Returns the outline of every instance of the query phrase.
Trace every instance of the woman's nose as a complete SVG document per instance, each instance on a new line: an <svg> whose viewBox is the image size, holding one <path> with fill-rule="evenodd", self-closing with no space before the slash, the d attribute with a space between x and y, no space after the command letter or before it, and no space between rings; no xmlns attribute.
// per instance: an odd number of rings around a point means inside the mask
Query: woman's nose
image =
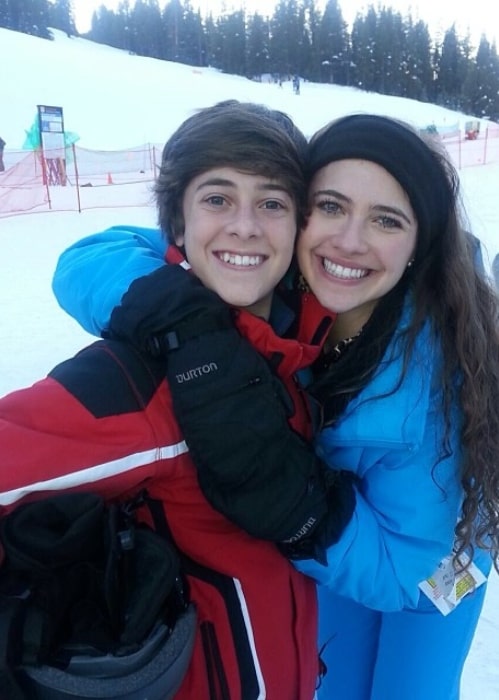
<svg viewBox="0 0 499 700"><path fill-rule="evenodd" d="M368 248L368 244L365 227L363 222L351 217L344 221L335 233L334 240L336 247L350 253L360 253L365 252Z"/></svg>

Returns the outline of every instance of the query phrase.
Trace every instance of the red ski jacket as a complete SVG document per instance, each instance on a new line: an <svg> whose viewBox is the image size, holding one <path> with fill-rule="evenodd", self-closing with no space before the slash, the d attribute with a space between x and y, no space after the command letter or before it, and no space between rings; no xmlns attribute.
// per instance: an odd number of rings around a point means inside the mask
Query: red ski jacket
<svg viewBox="0 0 499 700"><path fill-rule="evenodd" d="M171 399L161 362L144 357L129 346L115 341L98 341L55 368L45 380L0 399L0 514L4 514L18 504L64 490L92 490L110 499L126 497L145 487L150 497L160 501L175 541L187 559L186 572L198 615L198 631L189 671L177 696L181 700L312 700L320 666L317 651L317 617L315 583L296 571L271 543L256 540L226 520L208 504L198 486L195 470L173 414ZM326 313L313 298L306 296L297 339L289 340L278 337L267 323L242 311L238 316L239 329L267 357L277 352L282 359L277 369L294 399L296 410L291 422L301 433L309 435L311 422L306 401L293 374L316 359L321 341L328 327Z"/></svg>

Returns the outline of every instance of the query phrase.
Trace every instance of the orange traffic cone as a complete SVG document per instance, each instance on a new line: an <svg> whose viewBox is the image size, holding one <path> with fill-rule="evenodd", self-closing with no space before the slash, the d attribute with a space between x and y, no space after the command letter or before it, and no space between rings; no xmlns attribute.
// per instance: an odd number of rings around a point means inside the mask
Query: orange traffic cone
<svg viewBox="0 0 499 700"><path fill-rule="evenodd" d="M114 184L113 181L111 173L108 173L107 178L107 184L109 185Z"/></svg>

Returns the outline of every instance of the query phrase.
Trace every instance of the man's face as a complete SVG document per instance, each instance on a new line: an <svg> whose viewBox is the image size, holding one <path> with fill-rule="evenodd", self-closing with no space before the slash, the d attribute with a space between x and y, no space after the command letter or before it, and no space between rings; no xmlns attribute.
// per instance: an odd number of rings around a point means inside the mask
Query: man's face
<svg viewBox="0 0 499 700"><path fill-rule="evenodd" d="M296 209L293 199L282 183L262 176L245 173L230 167L221 167L206 171L191 181L184 194L183 211L185 226L184 234L176 239L177 244L185 247L186 257L195 275L209 288L214 291L228 304L246 309L258 316L268 318L274 289L287 271L293 255L296 232Z"/></svg>

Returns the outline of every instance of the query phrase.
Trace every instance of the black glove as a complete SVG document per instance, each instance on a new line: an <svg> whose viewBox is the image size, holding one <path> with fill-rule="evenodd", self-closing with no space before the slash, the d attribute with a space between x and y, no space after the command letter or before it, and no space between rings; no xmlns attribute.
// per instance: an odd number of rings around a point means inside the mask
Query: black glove
<svg viewBox="0 0 499 700"><path fill-rule="evenodd" d="M132 283L120 306L112 312L110 328L112 333L157 356L162 354L167 360L167 373L176 416L198 471L198 479L204 494L213 507L253 536L280 544L282 551L290 558L316 558L323 561L325 548L335 542L352 515L355 499L351 477L344 473L331 471L318 459L312 447L290 428L288 420L294 409L285 388L272 372L267 362L233 326L229 309L215 293L207 289L190 273L178 266L166 266Z"/></svg>
<svg viewBox="0 0 499 700"><path fill-rule="evenodd" d="M207 288L192 274L188 272L179 265L164 265L152 273L137 279L132 283L122 299L121 304L114 309L111 315L108 336L128 341L134 346L155 356L165 355L179 339L192 332L200 334L222 328L233 327L230 309L216 294ZM172 336L167 332L174 327L176 332Z"/></svg>
<svg viewBox="0 0 499 700"><path fill-rule="evenodd" d="M279 543L279 548L286 557L294 560L311 558L315 559L327 566L326 549L338 541L345 527L351 519L356 502L354 484L358 479L350 472L330 469L325 465L319 464L319 470L323 470L324 486L326 490L327 506L327 513L309 537Z"/></svg>
<svg viewBox="0 0 499 700"><path fill-rule="evenodd" d="M234 328L187 340L168 356L168 375L176 416L198 470L198 480L204 494L213 507L253 536L278 543L285 556L292 559L313 558L325 563L325 549L336 541L351 517L355 504L355 493L350 473L329 470L316 455L312 447L289 426L290 402L287 393L266 362Z"/></svg>

